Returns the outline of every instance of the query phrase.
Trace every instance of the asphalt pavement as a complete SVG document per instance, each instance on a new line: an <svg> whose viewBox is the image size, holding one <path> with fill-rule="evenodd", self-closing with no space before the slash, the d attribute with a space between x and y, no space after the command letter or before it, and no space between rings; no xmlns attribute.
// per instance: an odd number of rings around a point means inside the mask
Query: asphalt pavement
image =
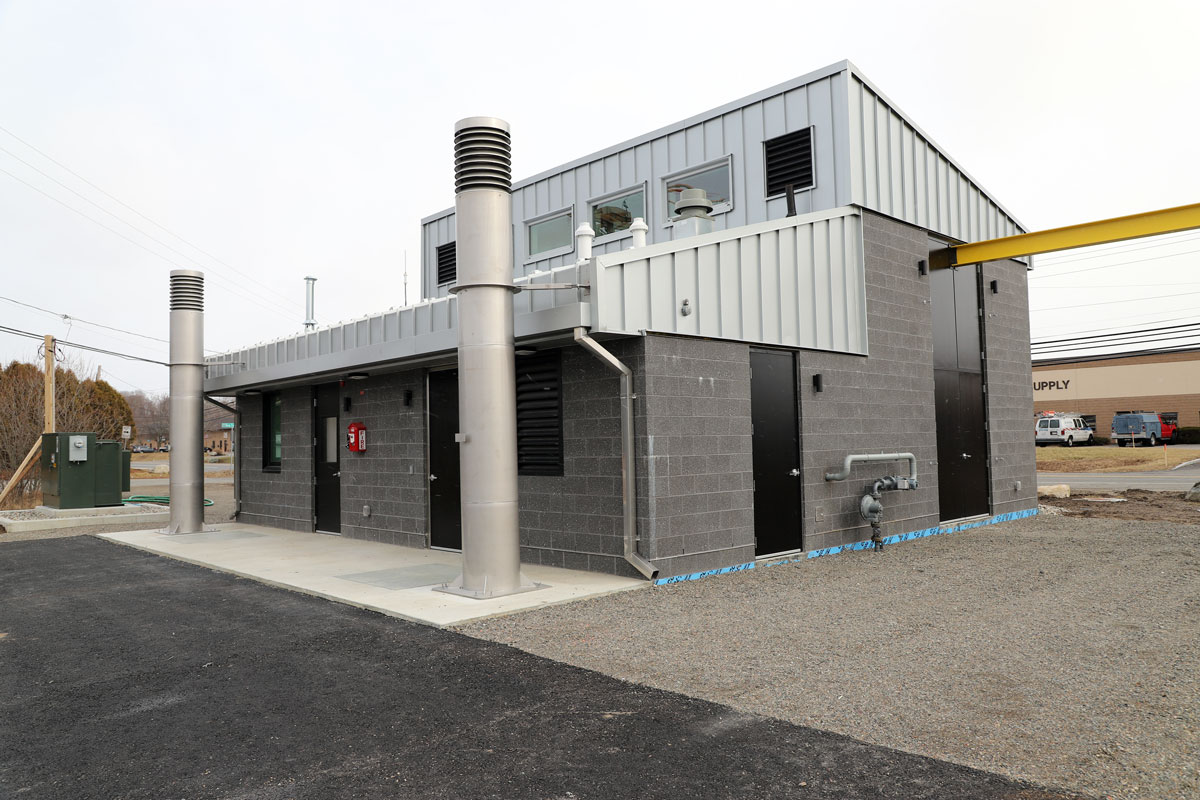
<svg viewBox="0 0 1200 800"><path fill-rule="evenodd" d="M1200 471L1191 467L1177 470L1148 472L1072 473L1038 472L1037 481L1039 487L1058 484L1068 484L1074 489L1116 491L1131 489L1141 489L1155 491L1186 491L1200 480Z"/></svg>
<svg viewBox="0 0 1200 800"><path fill-rule="evenodd" d="M0 544L0 796L33 800L107 798L521 798L1006 798L1026 800L1068 797L983 772L617 680L499 645L286 591L86 537ZM721 644L697 637L696 657ZM654 647L653 641L628 641L628 647Z"/></svg>

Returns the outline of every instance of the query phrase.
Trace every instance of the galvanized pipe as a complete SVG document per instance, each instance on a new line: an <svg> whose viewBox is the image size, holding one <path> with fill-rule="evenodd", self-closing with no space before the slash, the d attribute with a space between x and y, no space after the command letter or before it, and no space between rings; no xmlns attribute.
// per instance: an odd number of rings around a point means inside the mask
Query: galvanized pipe
<svg viewBox="0 0 1200 800"><path fill-rule="evenodd" d="M660 570L637 552L636 489L636 480L634 440L634 417L632 375L631 370L613 354L587 335L585 328L574 328L574 339L609 368L620 374L621 410L621 437L622 491L624 534L624 558L648 579L656 578Z"/></svg>
<svg viewBox="0 0 1200 800"><path fill-rule="evenodd" d="M204 273L196 270L172 270L170 274L169 431L170 437L169 470L170 520L165 533L176 534L196 533L203 530L204 471L203 456L203 310Z"/></svg>
<svg viewBox="0 0 1200 800"><path fill-rule="evenodd" d="M916 457L911 453L884 453L880 454L862 454L846 455L842 470L836 473L825 473L825 481L839 481L848 479L853 463L863 463L908 460L910 471L909 479L915 483L917 479Z"/></svg>
<svg viewBox="0 0 1200 800"><path fill-rule="evenodd" d="M506 122L489 116L461 120L455 125L456 227L456 281L458 332L459 399L462 531L462 575L443 590L480 599L495 597L538 588L521 575L519 553L515 368L512 295L513 287L510 130Z"/></svg>
<svg viewBox="0 0 1200 800"><path fill-rule="evenodd" d="M316 322L314 314L315 307L314 303L315 283L317 278L310 276L304 278L306 284L306 317L304 323L304 327L306 331L310 330L315 326Z"/></svg>

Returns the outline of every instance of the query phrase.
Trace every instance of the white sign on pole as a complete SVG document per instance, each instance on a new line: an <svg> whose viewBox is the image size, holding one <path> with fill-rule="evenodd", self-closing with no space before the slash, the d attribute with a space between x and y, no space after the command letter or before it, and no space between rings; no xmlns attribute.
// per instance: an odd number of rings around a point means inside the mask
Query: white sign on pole
<svg viewBox="0 0 1200 800"><path fill-rule="evenodd" d="M122 438L127 440L131 438L131 426L122 426Z"/></svg>

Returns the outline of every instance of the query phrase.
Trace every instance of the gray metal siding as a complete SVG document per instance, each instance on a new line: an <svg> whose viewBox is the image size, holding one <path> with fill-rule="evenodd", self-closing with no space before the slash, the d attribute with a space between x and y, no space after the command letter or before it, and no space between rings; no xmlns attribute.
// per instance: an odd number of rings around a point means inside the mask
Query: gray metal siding
<svg viewBox="0 0 1200 800"><path fill-rule="evenodd" d="M632 334L651 331L860 354L867 353L867 323L861 221L858 210L850 208L773 221L596 259L593 289L593 327L594 331ZM682 314L681 305L686 298L691 313Z"/></svg>
<svg viewBox="0 0 1200 800"><path fill-rule="evenodd" d="M665 216L666 201L662 178L731 155L732 210L715 216L717 231L783 217L787 211L784 197L765 198L763 141L812 125L815 187L796 194L798 213L838 207L849 202L848 164L841 153L845 148L837 140L845 137L846 72L836 72L712 116L631 144L626 149L600 155L588 161L516 184L513 193L514 273L520 276L573 263L578 255L574 252L529 261L526 254L526 221L570 206L574 213L573 228L590 219L589 201L645 184L649 244L671 241L672 231ZM426 296L445 296L447 287L436 286L436 247L454 240L453 209L424 221L422 232ZM627 234L597 240L593 255L612 254L630 246Z"/></svg>
<svg viewBox="0 0 1200 800"><path fill-rule="evenodd" d="M976 183L891 104L862 78L852 72L848 84L848 141L852 202L893 217L965 241L976 241L1019 233L1025 231L1001 206L989 198Z"/></svg>

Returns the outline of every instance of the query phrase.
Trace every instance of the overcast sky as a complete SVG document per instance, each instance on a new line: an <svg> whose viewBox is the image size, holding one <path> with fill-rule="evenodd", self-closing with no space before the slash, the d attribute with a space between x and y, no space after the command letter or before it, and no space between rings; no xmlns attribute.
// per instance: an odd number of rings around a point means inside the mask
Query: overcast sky
<svg viewBox="0 0 1200 800"><path fill-rule="evenodd" d="M203 268L208 276L206 348L219 351L295 333L303 326L305 274L318 277L316 314L323 325L404 304L404 254L408 253L408 301L419 299L419 218L452 205L452 126L462 116L495 115L511 122L516 180L848 57L1026 227L1034 230L1200 201L1198 4L1194 2L908 2L695 2L664 4L313 2L0 1L0 297L40 306L53 315L0 300L0 324L154 359L166 360L168 274L173 267ZM1045 257L1031 277L1034 337L1198 318L1200 232L1106 248L1107 258L1079 252ZM68 350L122 390L166 391L166 367ZM0 332L0 362L35 359L37 343Z"/></svg>

